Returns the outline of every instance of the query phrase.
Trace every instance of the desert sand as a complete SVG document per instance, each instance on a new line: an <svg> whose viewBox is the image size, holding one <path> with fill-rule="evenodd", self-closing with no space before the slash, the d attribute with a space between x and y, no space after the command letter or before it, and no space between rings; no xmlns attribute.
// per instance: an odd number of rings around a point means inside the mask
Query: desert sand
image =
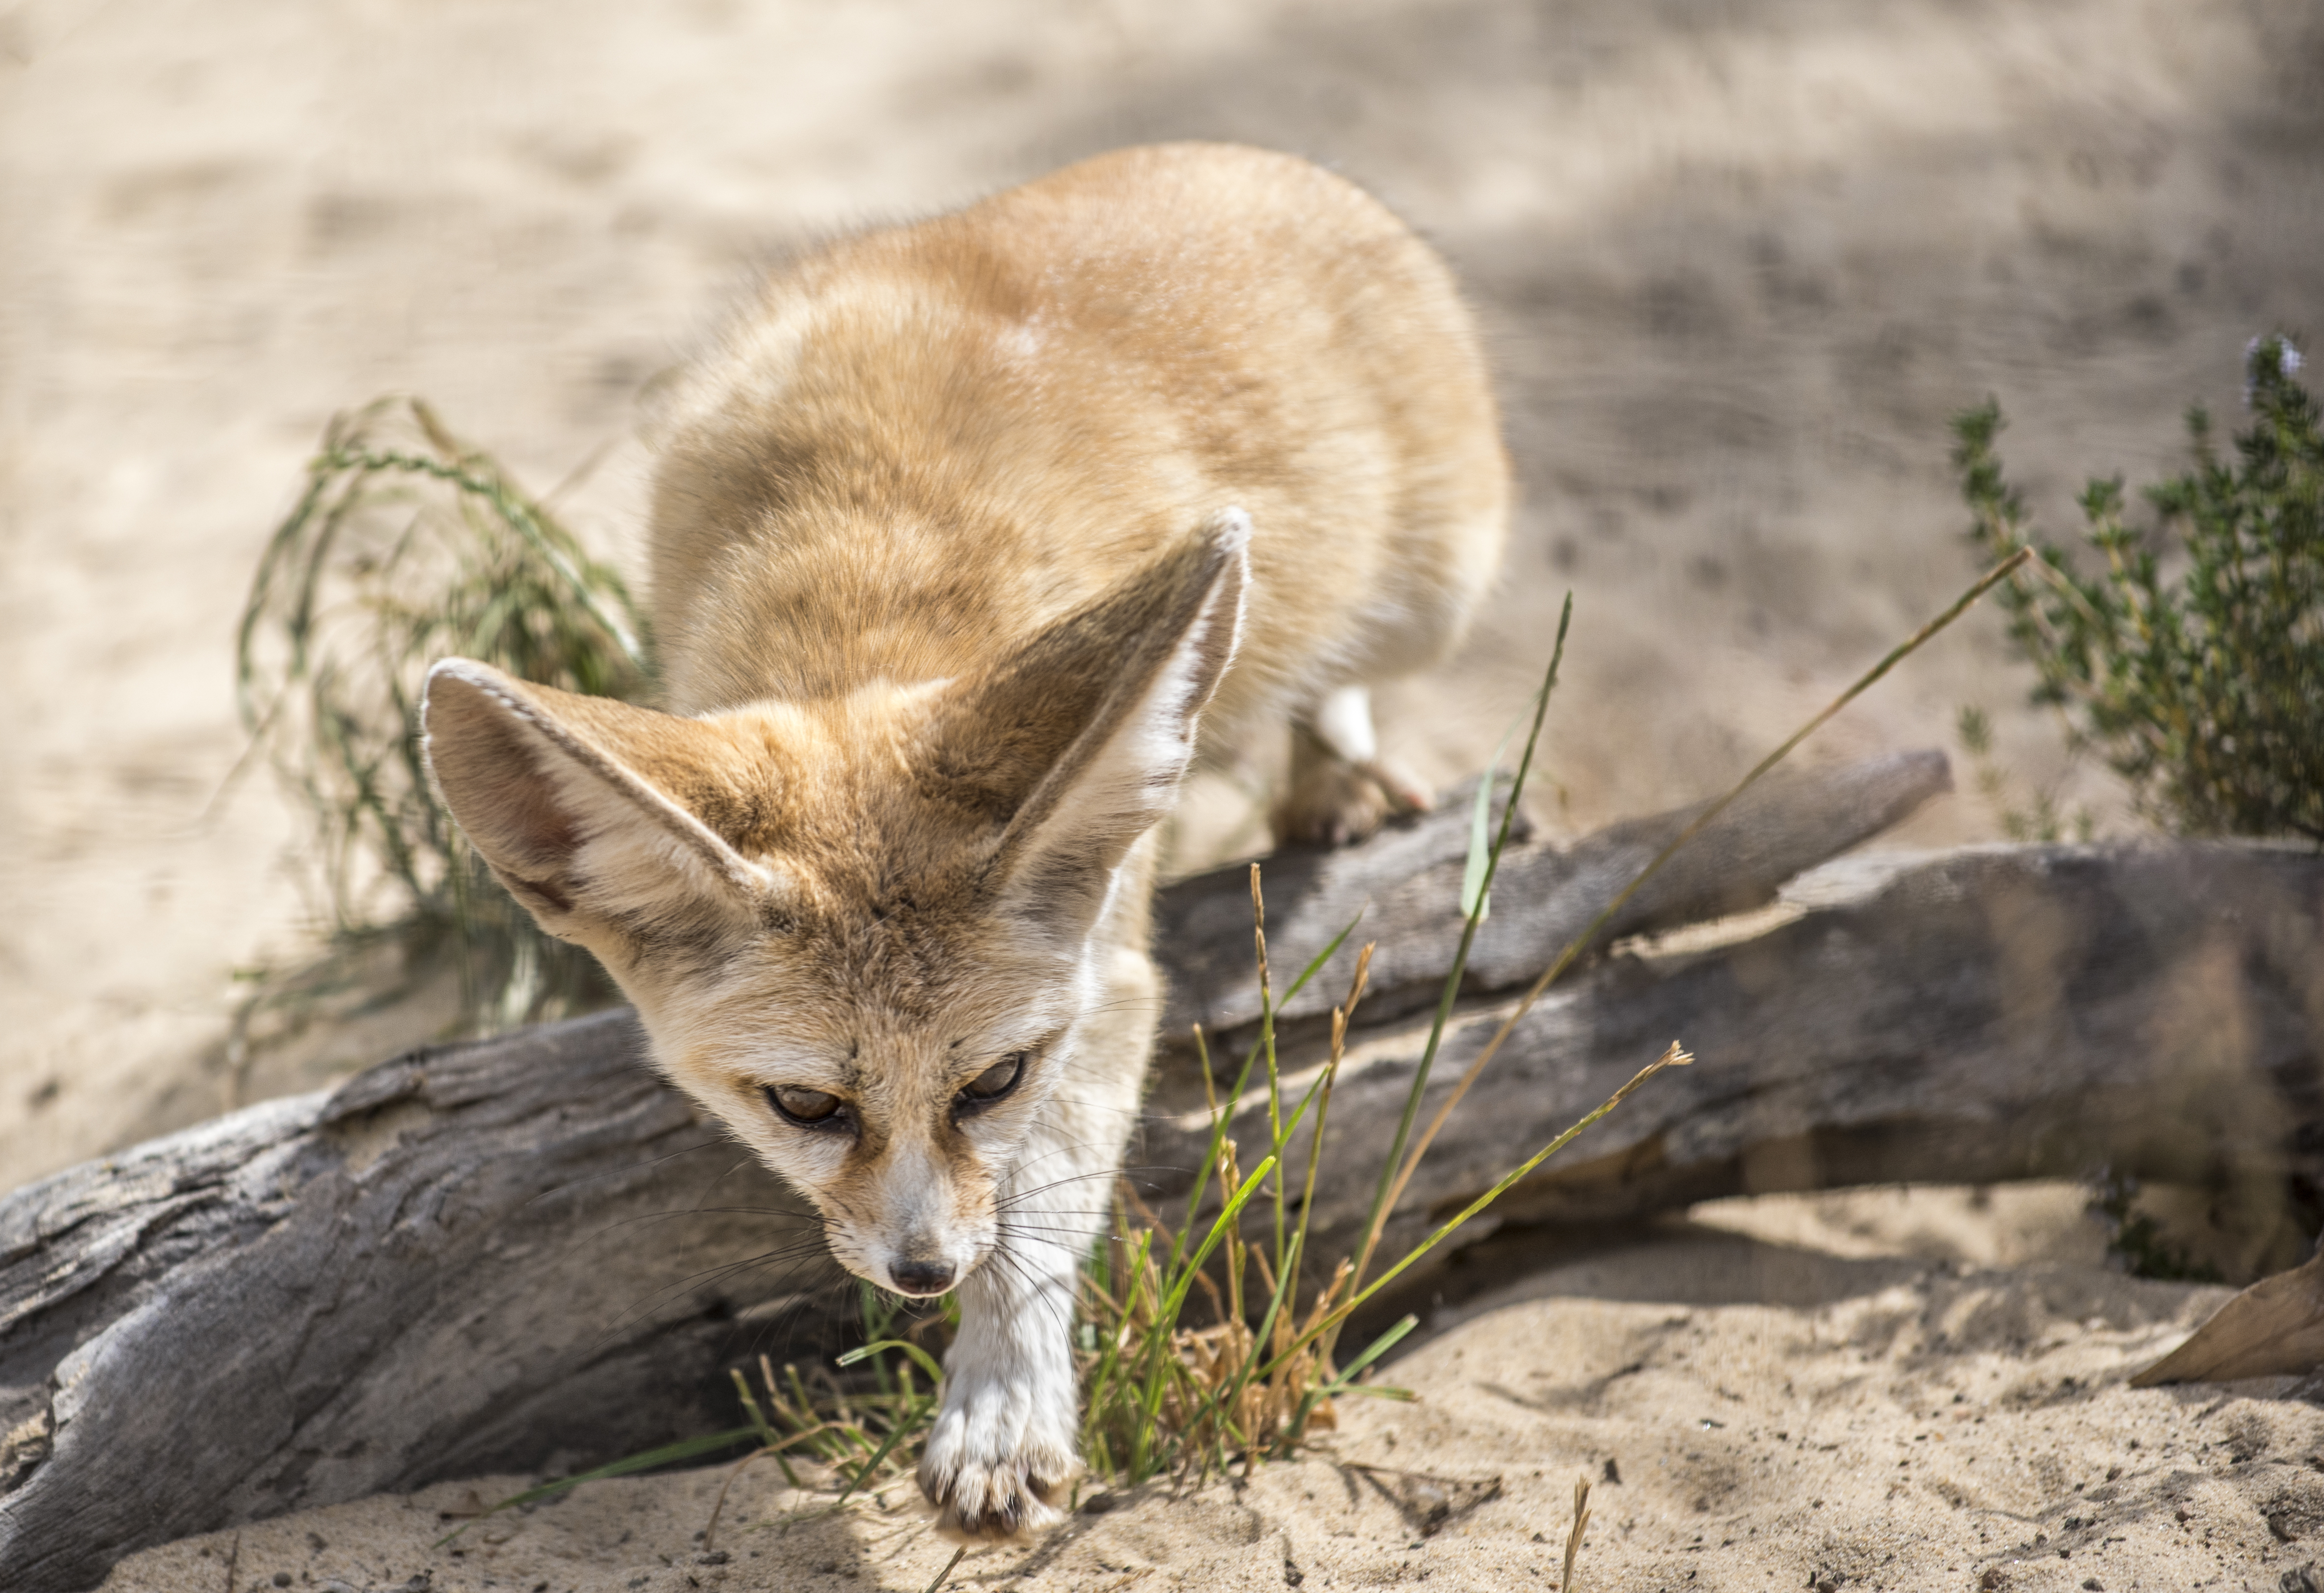
<svg viewBox="0 0 2324 1593"><path fill-rule="evenodd" d="M1433 1338L1381 1377L1417 1401L1351 1400L1315 1455L1198 1489L1087 1490L1071 1524L1038 1544L973 1552L949 1585L1057 1591L1359 1588L1435 1581L1445 1589L1557 1588L1577 1478L1593 1484L1574 1585L1580 1589L2254 1589L2272 1593L2324 1552L2324 1412L2293 1394L2292 1379L2133 1392L2124 1379L2218 1304L2225 1289L2135 1281L2097 1266L2100 1239L2070 1185L2000 1191L1932 1190L1718 1202L1648 1239L1553 1266L1445 1312ZM902 1483L835 1508L829 1487L792 1489L763 1461L735 1475L712 1537L703 1536L732 1468L585 1484L560 1500L475 1521L473 1513L535 1480L497 1477L325 1509L149 1551L117 1568L105 1593L222 1588L621 1590L720 1588L926 1589L949 1558Z"/></svg>
<svg viewBox="0 0 2324 1593"><path fill-rule="evenodd" d="M424 393L617 559L636 557L641 399L714 329L761 259L831 229L942 207L1108 146L1165 136L1239 139L1310 153L1372 188L1434 238L1463 274L1489 334L1525 502L1501 590L1463 655L1387 701L1385 734L1428 778L1477 769L1535 679L1564 590L1579 608L1540 816L1569 832L1714 789L1958 589L1973 569L1946 460L1948 413L1996 392L2015 419L2005 449L2040 515L2062 529L2081 475L2172 467L2190 400L2232 419L2248 337L2324 327L2324 15L2306 0L1941 0L1517 5L1498 0L1026 0L621 4L23 0L0 16L0 1147L8 1187L267 1093L315 1087L414 1036L368 1030L273 1071L239 1068L224 1044L241 969L297 962L315 944L293 815L241 756L231 632L252 566L328 415L389 390ZM1186 1497L1148 1488L1035 1552L973 1556L956 1585L1081 1588L1553 1583L1576 1474L1597 1481L1583 1587L2275 1587L2324 1515L2317 1414L2277 1386L2130 1393L2120 1383L2218 1296L2107 1274L2094 1257L2010 1252L1964 1204L1942 1244L1782 1206L1758 1238L1701 1229L1540 1271L1388 1369L1423 1403L1351 1406L1333 1453ZM442 1587L925 1586L945 1557L899 1495L816 1517L756 1469L739 1482L711 1564L696 1547L716 1474L606 1484L429 1553L441 1515L514 1480L463 1483L148 1552L112 1587ZM2062 752L1982 613L1832 726L1810 757L1949 743L1959 704L1991 711L2006 767L2126 828L2121 793ZM1390 1497L1416 1477L1500 1492L1423 1537ZM1892 845L1991 837L1994 815L1969 792L1926 811Z"/></svg>

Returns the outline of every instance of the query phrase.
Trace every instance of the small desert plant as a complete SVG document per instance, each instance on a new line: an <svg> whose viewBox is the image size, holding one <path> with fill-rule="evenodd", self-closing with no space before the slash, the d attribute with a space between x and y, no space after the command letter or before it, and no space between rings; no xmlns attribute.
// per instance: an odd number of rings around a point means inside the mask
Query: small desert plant
<svg viewBox="0 0 2324 1593"><path fill-rule="evenodd" d="M448 962L461 983L456 1028L482 1033L578 1010L614 998L591 956L544 935L494 882L434 797L424 772L418 719L421 677L433 660L451 653L489 661L524 679L592 695L637 696L651 678L640 617L619 576L597 561L489 456L457 440L421 401L386 398L332 421L295 507L272 537L253 584L237 634L240 709L250 733L312 821L316 878L332 937L321 964L264 981L243 1023L354 979L386 985L371 994L388 998Z"/></svg>
<svg viewBox="0 0 2324 1593"><path fill-rule="evenodd" d="M2127 523L2122 480L2091 480L2078 500L2101 567L2087 575L2034 530L2021 496L2008 486L1993 445L2004 421L1994 401L1955 417L1955 459L1981 550L2000 557L2031 547L2039 557L2003 594L2013 641L2038 673L2034 700L2064 711L2074 747L2094 750L2128 783L2139 810L2167 828L2187 833L2301 835L2324 844L2324 450L2315 401L2293 379L2301 355L2285 337L2257 339L2246 357L2251 426L2235 436L2232 462L2218 455L2209 416L2198 406L2186 416L2194 462L2188 471L2144 491L2156 523L2143 530Z"/></svg>
<svg viewBox="0 0 2324 1593"><path fill-rule="evenodd" d="M2109 1265L2136 1278L2214 1284L2225 1281L2217 1268L2195 1259L2167 1239L2160 1224L2152 1215L2135 1210L2140 1186L2138 1180L2106 1168L2094 1176L2089 1186L2086 1211L2107 1229L2107 1255Z"/></svg>
<svg viewBox="0 0 2324 1593"><path fill-rule="evenodd" d="M2012 841L2053 843L2062 839L2070 823L2076 840L2088 843L2096 832L2096 814L2088 806L2079 806L2070 817L2061 812L2054 790L2045 787L2035 787L2022 805L2018 799L2015 782L1994 757L1990 720L1981 708L1964 706L1959 710L1956 726L1959 741L1971 760L1974 786Z"/></svg>
<svg viewBox="0 0 2324 1593"><path fill-rule="evenodd" d="M1215 1177L1221 1205L1205 1226L1189 1219L1176 1233L1150 1216L1143 1232L1114 1238L1111 1255L1093 1266L1085 1361L1084 1448L1095 1468L1133 1483L1164 1471L1194 1476L1294 1451L1339 1395L1395 1393L1356 1379L1417 1324L1405 1317L1341 1368L1334 1364L1338 1333L1355 1312L1664 1068L1692 1061L1675 1042L1597 1108L1506 1174L1375 1277L1370 1272L1388 1218L1443 1124L1547 987L1574 964L1609 919L1669 859L1820 727L2025 561L2015 553L1978 580L1950 607L1874 665L1687 825L1572 939L1517 1001L1417 1136L1414 1132L1537 749L1541 726L1555 686L1572 609L1570 594L1499 826L1489 824L1494 771L1514 734L1505 739L1475 796L1460 905L1464 928L1377 1184L1359 1252L1320 1275L1314 1297L1300 1314L1309 1199L1350 1016L1362 993L1371 948L1360 954L1347 999L1333 1011L1330 1056L1320 1076L1287 1111L1277 1065L1259 866L1251 873L1261 1003L1258 1038L1226 1099L1235 1102L1264 1062L1269 1149L1248 1175L1240 1173L1227 1111L1213 1102L1213 1128L1192 1204ZM1312 1110L1307 1185L1292 1206L1282 1160ZM1182 1325L1192 1288L1200 1283L1213 1306L1214 1324L1200 1330ZM1272 1218L1270 1231L1255 1246L1242 1240L1243 1215L1256 1204ZM1339 950L1353 925L1298 975L1294 994ZM1224 1286L1204 1281L1204 1265L1223 1249Z"/></svg>

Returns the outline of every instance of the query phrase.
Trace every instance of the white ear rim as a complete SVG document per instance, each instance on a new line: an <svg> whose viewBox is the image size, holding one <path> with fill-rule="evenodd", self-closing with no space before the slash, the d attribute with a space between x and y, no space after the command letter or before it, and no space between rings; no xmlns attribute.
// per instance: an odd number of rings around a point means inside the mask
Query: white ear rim
<svg viewBox="0 0 2324 1593"><path fill-rule="evenodd" d="M1224 557L1200 606L1145 692L1042 818L1011 866L1020 882L1048 879L1047 863L1093 832L1112 838L1115 864L1147 830L1168 815L1195 753L1201 720L1240 649L1248 608L1250 518L1240 508L1228 508L1207 521L1203 532ZM1227 631L1222 649L1216 633L1222 622Z"/></svg>
<svg viewBox="0 0 2324 1593"><path fill-rule="evenodd" d="M1250 576L1249 550L1253 530L1250 516L1240 506L1229 506L1215 513L1204 530L1227 557L1226 568L1222 571L1222 584L1231 575L1233 592L1233 611L1226 656L1214 673L1211 690L1194 712L1204 710L1240 652L1248 618ZM1204 616L1207 620L1217 597L1215 587L1212 604L1205 604Z"/></svg>
<svg viewBox="0 0 2324 1593"><path fill-rule="evenodd" d="M1225 557L1207 595L1139 711L1152 712L1166 685L1178 684L1185 696L1178 712L1185 760L1190 762L1198 738L1200 720L1240 652L1249 605L1250 518L1240 507L1229 507L1216 513L1203 529ZM1205 660L1222 603L1229 606L1225 647L1213 664ZM1207 668L1208 680L1196 690L1187 679L1198 668Z"/></svg>

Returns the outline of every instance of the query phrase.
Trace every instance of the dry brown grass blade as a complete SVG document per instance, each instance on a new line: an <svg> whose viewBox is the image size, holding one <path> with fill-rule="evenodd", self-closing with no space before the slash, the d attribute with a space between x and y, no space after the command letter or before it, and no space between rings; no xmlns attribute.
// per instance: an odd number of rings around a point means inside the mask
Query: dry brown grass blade
<svg viewBox="0 0 2324 1593"><path fill-rule="evenodd" d="M778 1452L772 1446L752 1451L731 1468L723 1483L702 1535L701 1551L708 1553L715 1546L715 1533L731 1488L744 1469L756 1460L774 1455Z"/></svg>
<svg viewBox="0 0 2324 1593"><path fill-rule="evenodd" d="M1591 1486L1586 1478L1576 1478L1572 1524L1566 1542L1559 1593L1572 1593L1575 1568L1583 1536L1591 1516L1588 1506Z"/></svg>
<svg viewBox="0 0 2324 1593"><path fill-rule="evenodd" d="M955 1549L954 1553L926 1589L924 1593L938 1593L968 1551L966 1544Z"/></svg>

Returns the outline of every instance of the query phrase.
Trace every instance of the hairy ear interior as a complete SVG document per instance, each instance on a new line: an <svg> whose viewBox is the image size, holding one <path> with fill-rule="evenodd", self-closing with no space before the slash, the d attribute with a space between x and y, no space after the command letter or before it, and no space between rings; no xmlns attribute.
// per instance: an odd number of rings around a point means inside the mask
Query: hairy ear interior
<svg viewBox="0 0 2324 1593"><path fill-rule="evenodd" d="M1239 640L1248 570L1249 520L1240 509L1219 513L1187 546L1036 638L983 676L964 684L933 720L923 767L933 793L983 815L998 833L991 870L1012 894L1083 896L1098 889L1133 843L1167 811L1194 752L1198 720L1225 673Z"/></svg>
<svg viewBox="0 0 2324 1593"><path fill-rule="evenodd" d="M764 874L641 770L715 765L731 750L715 728L697 721L517 681L489 665L447 658L430 669L422 709L427 756L439 792L460 828L512 895L553 935L592 944L607 928L638 936L749 918L769 885Z"/></svg>

